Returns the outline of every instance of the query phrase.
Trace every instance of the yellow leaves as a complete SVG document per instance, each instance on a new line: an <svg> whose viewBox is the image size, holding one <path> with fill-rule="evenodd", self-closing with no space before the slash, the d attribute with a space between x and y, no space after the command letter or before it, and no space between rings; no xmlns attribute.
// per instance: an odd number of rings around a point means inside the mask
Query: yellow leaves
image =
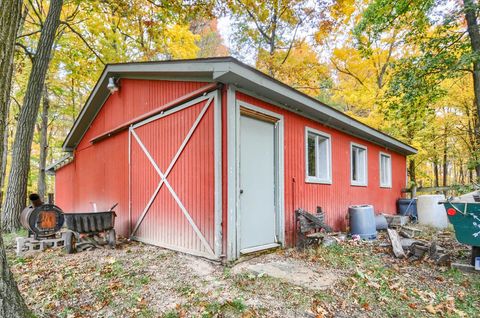
<svg viewBox="0 0 480 318"><path fill-rule="evenodd" d="M257 68L283 82L312 96L318 96L321 91L321 82L328 77L328 71L327 67L319 62L316 54L310 46L305 42L299 42L294 45L290 51L284 50L271 55L266 50L260 50L257 61Z"/></svg>
<svg viewBox="0 0 480 318"><path fill-rule="evenodd" d="M338 0L340 1L335 1L335 3L331 8L331 13L332 17L336 20L341 19L345 22L355 11L355 0Z"/></svg>
<svg viewBox="0 0 480 318"><path fill-rule="evenodd" d="M165 36L165 43L166 49L169 55L174 59L195 58L199 49L194 42L200 39L200 35L195 35L189 30L188 26L184 25L174 25L166 28L164 36Z"/></svg>

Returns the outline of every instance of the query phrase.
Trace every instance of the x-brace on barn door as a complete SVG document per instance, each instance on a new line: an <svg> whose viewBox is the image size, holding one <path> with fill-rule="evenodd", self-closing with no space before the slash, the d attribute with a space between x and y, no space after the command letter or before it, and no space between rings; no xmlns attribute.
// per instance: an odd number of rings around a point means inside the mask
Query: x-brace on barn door
<svg viewBox="0 0 480 318"><path fill-rule="evenodd" d="M217 196L221 181L220 144L217 140L220 133L220 110L217 90L174 108L147 119L130 127L129 134L129 157L135 167L135 171L130 167L130 200L136 201L135 210L130 212L130 237L165 247L213 258L218 258L222 250L218 245L221 240L220 221L221 213L220 200ZM138 202L142 200L132 190L132 177L136 180L135 187L147 182L152 190L142 209ZM186 190L185 185L193 174L201 174L203 179L198 180L210 185ZM151 232L158 231L170 232L170 228L176 228L176 232L145 234L148 238L139 235L140 229L147 221L157 224ZM183 158L183 162L199 161L196 165L197 169L188 169L183 166L178 168L176 174L176 187L169 179ZM200 196L209 196L212 200L206 200L206 204L213 209L197 208L191 202ZM177 145L174 140L181 140L176 151L170 154L162 148L162 143ZM140 176L136 173L147 173L152 167L157 179ZM154 219L164 217L161 225ZM188 225L188 229L177 224L182 222ZM210 160L209 153L214 153L214 160ZM174 123L167 121L177 115ZM159 216L159 213L168 214L168 217ZM160 130L164 134L155 136ZM194 150L186 151L189 146ZM214 206L208 205L213 200ZM192 124L188 119L194 119ZM213 141L210 137L213 133ZM187 206L190 201L191 207ZM200 135L195 139L196 134ZM183 180L180 184L178 180ZM153 214L149 219L149 214Z"/></svg>

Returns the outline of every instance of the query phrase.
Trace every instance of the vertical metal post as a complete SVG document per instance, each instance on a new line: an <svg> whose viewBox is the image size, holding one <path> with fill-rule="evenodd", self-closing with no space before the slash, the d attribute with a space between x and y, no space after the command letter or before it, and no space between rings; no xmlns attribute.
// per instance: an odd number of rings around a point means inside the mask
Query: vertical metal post
<svg viewBox="0 0 480 318"><path fill-rule="evenodd" d="M237 246L237 199L238 195L237 178L237 121L236 90L234 86L229 85L227 89L227 140L227 204L228 208L227 213L227 260L236 260L238 251Z"/></svg>
<svg viewBox="0 0 480 318"><path fill-rule="evenodd" d="M132 187L131 183L132 179L131 174L132 174L131 170L131 130L133 129L130 125L128 136L128 237L132 236L131 235L132 227L132 195L131 191Z"/></svg>
<svg viewBox="0 0 480 318"><path fill-rule="evenodd" d="M214 251L216 256L219 257L222 253L222 112L222 106L221 91L217 90L214 97L214 177L215 181L214 190L214 195L215 201L214 206L215 222L214 229L215 233L214 242Z"/></svg>

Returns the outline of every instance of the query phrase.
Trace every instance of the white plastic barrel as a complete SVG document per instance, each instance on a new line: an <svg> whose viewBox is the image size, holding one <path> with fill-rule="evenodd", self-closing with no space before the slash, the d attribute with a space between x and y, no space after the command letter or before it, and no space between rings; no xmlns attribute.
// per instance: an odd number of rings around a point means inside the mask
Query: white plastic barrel
<svg viewBox="0 0 480 318"><path fill-rule="evenodd" d="M419 224L429 225L433 227L442 229L448 227L448 219L445 208L443 204L439 204L437 203L445 199L444 195L423 195L419 196L418 195L417 204L418 220Z"/></svg>

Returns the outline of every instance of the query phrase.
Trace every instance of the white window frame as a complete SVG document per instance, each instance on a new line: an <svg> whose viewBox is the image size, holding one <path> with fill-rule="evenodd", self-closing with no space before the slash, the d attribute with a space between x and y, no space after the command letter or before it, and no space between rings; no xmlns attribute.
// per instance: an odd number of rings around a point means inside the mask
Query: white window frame
<svg viewBox="0 0 480 318"><path fill-rule="evenodd" d="M332 139L330 134L309 127L305 127L305 179L306 183L331 184L332 184L332 149L331 151L332 143ZM308 160L308 136L310 132L321 137L325 138L327 141L327 174L328 174L327 178L324 178L309 176L308 171L309 171ZM316 158L315 167L316 172L318 173L319 158L318 153L318 144L316 141L315 148L317 153L315 157Z"/></svg>
<svg viewBox="0 0 480 318"><path fill-rule="evenodd" d="M380 187L385 188L392 188L392 158L390 154L384 152L380 152L379 155L379 179ZM389 178L387 183L382 183L382 156L388 157L389 159L388 176Z"/></svg>
<svg viewBox="0 0 480 318"><path fill-rule="evenodd" d="M350 161L349 159L350 165L350 173L351 185L354 186L368 186L368 150L366 146L357 143L351 142L350 147ZM360 181L353 180L353 166L352 157L353 149L354 147L362 149L365 151L364 169L365 175L365 180L362 182L358 182Z"/></svg>

